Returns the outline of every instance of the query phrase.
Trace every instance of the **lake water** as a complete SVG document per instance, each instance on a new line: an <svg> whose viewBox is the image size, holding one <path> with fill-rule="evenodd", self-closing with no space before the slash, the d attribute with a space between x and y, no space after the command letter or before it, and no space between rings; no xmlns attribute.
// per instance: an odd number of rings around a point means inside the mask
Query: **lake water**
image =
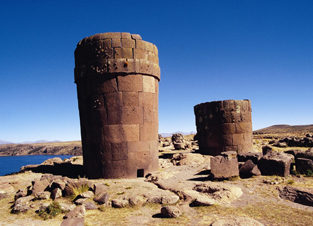
<svg viewBox="0 0 313 226"><path fill-rule="evenodd" d="M30 155L28 156L8 156L0 157L0 176L2 176L16 172L18 172L22 166L29 165L40 164L46 160L52 158L56 157L60 157L63 161L66 157L68 159L74 156L70 155Z"/></svg>

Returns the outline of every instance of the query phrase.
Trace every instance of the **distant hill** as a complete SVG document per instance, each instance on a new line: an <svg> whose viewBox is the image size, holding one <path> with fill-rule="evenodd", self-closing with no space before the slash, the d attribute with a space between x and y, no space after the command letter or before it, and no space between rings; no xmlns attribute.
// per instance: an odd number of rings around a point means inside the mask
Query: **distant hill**
<svg viewBox="0 0 313 226"><path fill-rule="evenodd" d="M59 142L51 143L53 142L43 143L21 144L4 144L0 145L0 156L8 156L29 155L82 155L82 152L81 141L73 141L69 142Z"/></svg>
<svg viewBox="0 0 313 226"><path fill-rule="evenodd" d="M182 135L186 135L195 134L197 133L193 131L189 132L185 132L177 131L178 132L168 133L159 133L163 136L161 137L170 137L174 134L181 133Z"/></svg>
<svg viewBox="0 0 313 226"><path fill-rule="evenodd" d="M0 145L5 144L12 144L12 142L0 140Z"/></svg>
<svg viewBox="0 0 313 226"><path fill-rule="evenodd" d="M293 125L295 126L287 125L275 125L261 129L253 131L254 134L265 134L284 133L290 133L294 134L305 133L313 133L313 125Z"/></svg>

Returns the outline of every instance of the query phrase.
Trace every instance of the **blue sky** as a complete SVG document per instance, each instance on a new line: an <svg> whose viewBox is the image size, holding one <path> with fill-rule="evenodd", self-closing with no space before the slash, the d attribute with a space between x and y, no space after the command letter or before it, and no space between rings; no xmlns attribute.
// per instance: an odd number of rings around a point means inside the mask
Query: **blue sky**
<svg viewBox="0 0 313 226"><path fill-rule="evenodd" d="M313 80L313 1L309 0L290 1L286 0L237 0L174 1L168 0L148 1L58 1L21 1L12 0L2 2L0 10L0 82L0 139L14 142L33 141L42 139L68 141L80 139L79 117L73 71L74 67L74 51L78 42L85 37L101 32L128 32L141 35L144 40L154 43L158 47L161 72L159 103L159 132L196 131L193 108L196 104L210 101L232 99L250 99L253 111L252 116L254 130L277 124L302 125L313 124L312 86Z"/></svg>

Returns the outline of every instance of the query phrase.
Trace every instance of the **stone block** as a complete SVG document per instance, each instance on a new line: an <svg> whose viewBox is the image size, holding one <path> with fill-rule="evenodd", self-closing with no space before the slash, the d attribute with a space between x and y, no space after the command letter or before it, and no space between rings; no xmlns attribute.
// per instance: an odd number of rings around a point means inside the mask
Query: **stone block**
<svg viewBox="0 0 313 226"><path fill-rule="evenodd" d="M122 47L125 48L135 48L135 40L129 39L123 39L121 40L122 42Z"/></svg>
<svg viewBox="0 0 313 226"><path fill-rule="evenodd" d="M206 140L206 145L209 147L218 147L222 146L221 136L215 135L210 135L212 136L207 136L205 140Z"/></svg>
<svg viewBox="0 0 313 226"><path fill-rule="evenodd" d="M239 174L241 178L249 178L253 176L257 176L261 175L261 174L260 170L259 170L257 165L251 160L248 160L240 167Z"/></svg>
<svg viewBox="0 0 313 226"><path fill-rule="evenodd" d="M155 78L151 76L149 76L143 75L143 92L146 92L155 93Z"/></svg>
<svg viewBox="0 0 313 226"><path fill-rule="evenodd" d="M224 100L223 103L223 107L224 111L230 112L235 110L235 101L233 100Z"/></svg>
<svg viewBox="0 0 313 226"><path fill-rule="evenodd" d="M251 133L252 135L252 124L249 122L237 122L236 124L235 122L236 132L237 133Z"/></svg>
<svg viewBox="0 0 313 226"><path fill-rule="evenodd" d="M238 153L239 149L238 150L238 145L233 145L231 146L224 146L223 148L223 152L234 151Z"/></svg>
<svg viewBox="0 0 313 226"><path fill-rule="evenodd" d="M143 107L133 106L131 107L123 107L122 110L121 115L122 113L121 123L124 124L143 124L144 118L144 114Z"/></svg>
<svg viewBox="0 0 313 226"><path fill-rule="evenodd" d="M142 40L141 36L138 34L133 34L131 35L132 39L138 40Z"/></svg>
<svg viewBox="0 0 313 226"><path fill-rule="evenodd" d="M290 175L290 166L294 159L294 156L289 154L283 153L273 152L269 152L260 159L258 163L258 167L263 175L271 175L286 176Z"/></svg>
<svg viewBox="0 0 313 226"><path fill-rule="evenodd" d="M129 74L131 75L122 76L118 76L118 87L119 91L125 91L136 92L143 91L143 79L141 74Z"/></svg>
<svg viewBox="0 0 313 226"><path fill-rule="evenodd" d="M147 123L140 125L140 141L144 141L157 140L158 138L158 124L156 123Z"/></svg>
<svg viewBox="0 0 313 226"><path fill-rule="evenodd" d="M154 64L149 61L144 59L140 59L140 73L145 74L154 74L154 66L153 66Z"/></svg>
<svg viewBox="0 0 313 226"><path fill-rule="evenodd" d="M153 52L148 52L148 59L151 63L152 62L156 64L159 64L159 60L157 55Z"/></svg>
<svg viewBox="0 0 313 226"><path fill-rule="evenodd" d="M96 85L94 85L94 89L97 93L101 93L105 94L108 93L117 92L118 90L116 77L111 77L111 78L101 81Z"/></svg>
<svg viewBox="0 0 313 226"><path fill-rule="evenodd" d="M234 123L222 123L222 128L223 134L232 134L236 133L236 124Z"/></svg>
<svg viewBox="0 0 313 226"><path fill-rule="evenodd" d="M231 134L227 134L229 135L224 135L220 136L222 137L222 144L225 146L232 146L233 144L233 135Z"/></svg>
<svg viewBox="0 0 313 226"><path fill-rule="evenodd" d="M239 176L239 171L237 158L231 158L229 159L222 156L217 156L213 158L211 158L211 175L212 179L226 179Z"/></svg>
<svg viewBox="0 0 313 226"><path fill-rule="evenodd" d="M128 159L128 152L127 143L125 142L121 143L112 143L111 145L112 159L113 161L126 160Z"/></svg>
<svg viewBox="0 0 313 226"><path fill-rule="evenodd" d="M255 164L257 164L260 159L262 158L263 154L258 152L248 152L244 153L240 153L237 155L239 163L240 162L246 162L246 161L250 160Z"/></svg>
<svg viewBox="0 0 313 226"><path fill-rule="evenodd" d="M120 39L121 37L121 32L110 32L106 33L102 33L101 35L101 39L113 39L111 38L116 39Z"/></svg>
<svg viewBox="0 0 313 226"><path fill-rule="evenodd" d="M124 39L131 39L131 34L126 32L122 32L121 34L121 38Z"/></svg>
<svg viewBox="0 0 313 226"><path fill-rule="evenodd" d="M144 119L144 123L158 123L158 113L156 109L144 108L143 119Z"/></svg>
<svg viewBox="0 0 313 226"><path fill-rule="evenodd" d="M113 37L112 42L112 48L116 48L117 47L121 48L122 46L121 39L120 38L118 39L114 39Z"/></svg>
<svg viewBox="0 0 313 226"><path fill-rule="evenodd" d="M141 106L145 108L153 109L157 109L158 107L158 95L156 93L140 92L139 93L139 106Z"/></svg>
<svg viewBox="0 0 313 226"><path fill-rule="evenodd" d="M136 49L146 50L150 49L149 44L151 44L151 43L141 40L136 40Z"/></svg>
<svg viewBox="0 0 313 226"><path fill-rule="evenodd" d="M244 135L242 134L233 134L233 145L240 145L245 143L244 140Z"/></svg>
<svg viewBox="0 0 313 226"><path fill-rule="evenodd" d="M104 138L104 142L114 143L118 143L135 141L139 141L139 125L133 125L135 124L127 125L123 125L120 124L116 125L108 125L104 127L104 132L105 136Z"/></svg>
<svg viewBox="0 0 313 226"><path fill-rule="evenodd" d="M146 50L142 49L134 49L134 59L141 59L148 60L148 52Z"/></svg>
<svg viewBox="0 0 313 226"><path fill-rule="evenodd" d="M139 106L139 96L138 92L124 92L122 93L123 107L130 107Z"/></svg>

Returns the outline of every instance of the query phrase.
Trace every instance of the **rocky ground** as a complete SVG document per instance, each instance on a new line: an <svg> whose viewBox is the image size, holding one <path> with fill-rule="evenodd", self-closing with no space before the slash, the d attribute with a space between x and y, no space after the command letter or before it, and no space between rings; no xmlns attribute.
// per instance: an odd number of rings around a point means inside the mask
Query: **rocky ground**
<svg viewBox="0 0 313 226"><path fill-rule="evenodd" d="M89 180L93 188L96 183L106 187L105 192L109 195L109 199L103 204L95 202L93 196L86 199L95 203L95 208L88 209L86 204L83 225L216 225L311 225L313 207L284 200L279 197L279 190L289 186L299 188L313 189L313 177L297 176L280 177L276 176L258 176L247 179L233 178L228 180L211 182L207 176L210 169L210 157L186 151L182 154L171 156L175 151L170 150L170 154L166 154L160 158L159 171L153 173L146 178L105 180ZM59 215L52 219L44 220L36 213L37 209L52 202L51 200L41 199L29 201L29 211L14 214L10 212L16 207L14 196L18 190L23 190L32 185L32 181L38 181L44 174L40 172L36 173L26 170L25 172L7 176L0 177L0 225L59 225L65 221L63 217L65 213ZM178 218L164 218L162 214L167 209L160 210L164 206L170 207L173 215L178 214ZM63 205L76 207L69 198L62 197L55 200ZM81 165L82 161L80 156L74 160L76 165ZM84 179L66 178L77 182Z"/></svg>

